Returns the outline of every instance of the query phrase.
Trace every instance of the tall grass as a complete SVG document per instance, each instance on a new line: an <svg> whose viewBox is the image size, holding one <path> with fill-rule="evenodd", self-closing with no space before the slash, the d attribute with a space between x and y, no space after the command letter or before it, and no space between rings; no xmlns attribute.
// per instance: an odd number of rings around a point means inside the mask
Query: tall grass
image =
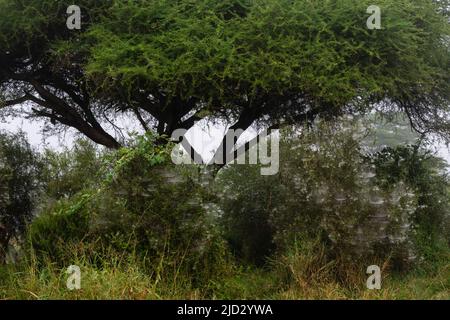
<svg viewBox="0 0 450 320"><path fill-rule="evenodd" d="M34 252L26 256L17 264L0 266L0 299L86 299L90 300L103 299L147 300L172 299L344 299L450 299L450 263L438 264L433 272L414 271L405 275L397 274L384 270L381 290L369 290L365 287L367 276L364 269L356 264L349 267L336 260L328 261L317 243L307 245L295 246L292 250L272 260L269 265L263 268L238 266L230 260L227 266L222 266L223 273L209 274L205 272L203 281L199 283L192 280L202 274L202 270L193 271L196 275L190 274L171 261L165 261L170 257L162 256L158 261L148 261L129 252L119 253L114 250L100 256L94 263L90 256L89 250L80 246L71 248L72 257L71 264L78 265L81 270L81 289L70 291L66 285L68 275L65 268L61 268L49 259L39 262ZM156 267L149 269L148 263ZM348 275L343 279L342 274Z"/></svg>

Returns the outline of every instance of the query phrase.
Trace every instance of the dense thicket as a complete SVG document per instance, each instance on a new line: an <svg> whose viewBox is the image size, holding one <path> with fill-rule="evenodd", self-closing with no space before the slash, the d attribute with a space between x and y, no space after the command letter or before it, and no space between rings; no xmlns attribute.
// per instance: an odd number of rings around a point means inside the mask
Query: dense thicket
<svg viewBox="0 0 450 320"><path fill-rule="evenodd" d="M328 257L337 258L348 263L373 259L390 260L393 266L400 268L420 262L424 257L431 258L449 243L448 230L450 200L448 176L443 162L418 145L387 147L375 153L369 151L364 147L367 143L365 130L352 124L356 119L342 123L328 124L318 124L310 131L286 131L280 151L281 163L279 175L266 177L260 175L258 167L246 166L234 166L224 171L219 177L219 185L224 213L222 220L231 247L244 259L260 263L274 253L287 251L294 243L310 243L317 240L325 246Z"/></svg>
<svg viewBox="0 0 450 320"><path fill-rule="evenodd" d="M318 122L309 130L285 130L282 134L280 175L262 177L258 166L239 165L227 167L221 172L214 183L215 188L205 188L197 167L176 167L170 161L171 146L158 145L159 137L150 134L136 138L129 147L112 152L100 152L88 141L78 141L74 147L60 152L46 151L38 163L14 162L21 179L7 186L17 186L21 197L16 199L17 208L30 208L30 195L39 189L39 201L34 203L31 211L15 211L8 205L11 194L2 182L0 201L2 218L27 213L16 232L16 239L8 249L19 253L14 265L0 266L0 294L22 288L24 281L52 290L60 287L63 296L65 291L64 272L68 265L75 264L83 267L83 281L89 281L80 292L82 297L98 288L100 279L111 277L107 282L119 288L122 297L124 291L133 296L134 282L145 281L143 296L160 297L158 292L147 292L163 285L165 297L172 297L173 290L194 290L194 296L214 298L228 292L225 297L254 297L258 295L248 293L249 286L261 294L266 290L286 290L291 287L306 290L338 290L326 286L339 286L353 294L363 287L366 267L373 264L383 266L383 275L390 274L396 269L424 270L429 277L438 271L444 277L448 264L450 189L444 163L417 145L386 148L378 152L368 152L363 143L364 131L347 121L335 123ZM29 151L20 139L6 139L10 150L24 161ZM12 182L11 165L2 155L0 163L1 178ZM269 279L253 270L255 264L264 267L271 275ZM41 173L38 180L29 180L38 169ZM439 277L436 286L442 290L445 285Z"/></svg>
<svg viewBox="0 0 450 320"><path fill-rule="evenodd" d="M44 192L43 207L35 221L31 224L27 234L27 242L41 264L48 259L61 267L74 258L72 250L81 246L86 249L84 258L93 263L98 263L113 251L119 254L134 255L144 260L149 272L156 272L158 268L188 270L199 268L206 272L221 269L220 259L228 259L224 241L220 238L216 222L207 209L208 194L202 187L196 177L196 171L179 168L170 163L170 148L163 146L155 146L156 137L148 135L138 138L133 146L121 149L114 153L96 154L94 149L83 141L78 142L74 149L58 155L50 154L51 164L47 169L47 176L53 177ZM64 164L68 158L73 165ZM164 261L164 265L159 265L156 261ZM200 273L195 281L201 281Z"/></svg>

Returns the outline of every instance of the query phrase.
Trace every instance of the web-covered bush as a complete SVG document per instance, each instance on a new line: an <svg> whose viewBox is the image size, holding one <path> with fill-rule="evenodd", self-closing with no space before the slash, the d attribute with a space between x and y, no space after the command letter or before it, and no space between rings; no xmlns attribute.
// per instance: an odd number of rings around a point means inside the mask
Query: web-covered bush
<svg viewBox="0 0 450 320"><path fill-rule="evenodd" d="M101 181L85 188L74 196L60 200L48 211L43 213L32 225L30 231L30 241L35 251L43 255L50 255L51 259L67 264L67 257L59 254L68 251L63 249L78 243L87 246L96 246L92 251L94 259L105 248L135 254L148 261L152 268L159 267L155 262L160 260L175 268L201 268L206 272L212 271L222 265L215 259L226 259L226 246L220 238L214 219L210 215L203 204L204 192L196 179L180 168L176 167L170 162L169 145L158 144L156 137L149 134L138 138L133 145L104 156L102 161L105 165L101 172L103 176Z"/></svg>
<svg viewBox="0 0 450 320"><path fill-rule="evenodd" d="M423 182L420 188L417 182L424 176L419 167L434 167L419 156L416 160L417 169L410 167L413 163L406 161L394 162L377 154L368 153L362 147L366 131L351 121L344 120L336 125L318 121L310 130L286 130L282 135L280 150L280 174L272 177L259 176L258 168L238 165L230 167L221 175L219 185L224 213L223 218L227 237L235 250L249 260L257 261L274 252L287 250L299 239L320 239L327 247L327 256L345 261L355 261L371 257L378 260L390 260L395 267L404 267L418 260L420 253L417 237L419 229L431 236L431 228L442 238L445 233L442 227L448 219L448 214L442 213L448 201L448 183L436 173L428 191ZM389 179L389 172L394 169L396 163L402 171L407 170L409 175L395 175ZM428 213L424 214L424 200L429 203ZM440 196L440 200L433 205L430 199ZM431 218L439 212L440 219Z"/></svg>
<svg viewBox="0 0 450 320"><path fill-rule="evenodd" d="M372 157L371 161L376 168L377 177L380 177L385 185L396 184L400 181L405 181L415 192L417 196L417 208L412 216L412 226L414 231L412 239L420 262L432 262L431 265L438 260L448 259L448 247L450 243L450 182L448 174L448 164L442 159L436 157L429 151L417 145L414 146L399 146L395 148L386 148Z"/></svg>
<svg viewBox="0 0 450 320"><path fill-rule="evenodd" d="M287 137L287 146L291 152L285 151L288 158L285 168L285 175L294 175L292 189L302 191L298 194L313 206L312 211L306 211L301 207L295 207L295 201L291 206L291 221L296 221L296 211L308 216L317 216L320 230L328 243L332 255L351 260L371 256L386 258L392 256L398 257L402 261L414 260L414 254L410 242L410 235L412 223L412 216L416 209L416 197L413 188L400 179L396 184L383 184L383 179L377 176L375 169L363 156L361 148L361 129L345 122L335 126L320 124L313 131L304 132L297 138ZM295 223L281 228L285 230L291 230L290 235L295 237L297 225L307 223L301 219Z"/></svg>

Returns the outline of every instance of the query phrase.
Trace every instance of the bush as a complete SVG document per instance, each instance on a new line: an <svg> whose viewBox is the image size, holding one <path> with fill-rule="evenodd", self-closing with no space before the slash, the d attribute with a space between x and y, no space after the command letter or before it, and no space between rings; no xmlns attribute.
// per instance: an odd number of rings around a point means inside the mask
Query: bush
<svg viewBox="0 0 450 320"><path fill-rule="evenodd" d="M60 200L54 204L38 216L28 228L27 237L32 250L31 254L35 254L39 261L37 262L43 262L47 259L51 259L55 263L63 267L71 257L70 247L77 244L86 239L88 235L91 217L88 207L88 202L90 199L90 195L86 193L77 195L70 199L66 199Z"/></svg>
<svg viewBox="0 0 450 320"><path fill-rule="evenodd" d="M156 136L148 135L138 138L134 145L120 150L116 153L103 156L103 177L100 182L92 184L68 199L63 199L51 206L37 218L30 228L29 237L32 249L41 257L67 266L70 253L66 254L69 246L81 243L88 247L94 246L87 258L96 263L103 252L109 253L110 248L123 254L133 254L146 261L150 271L154 272L159 268L189 272L194 271L194 281L208 279L207 274L227 266L227 248L222 240L213 217L208 212L204 202L206 193L195 179L169 162L170 145L158 145ZM164 261L164 266L159 266L156 261ZM94 164L100 161L95 157Z"/></svg>
<svg viewBox="0 0 450 320"><path fill-rule="evenodd" d="M229 243L235 255L244 261L260 265L264 263L267 257L271 255L275 250L275 246L273 242L275 230L273 226L270 222L272 212L282 200L283 194L279 178L275 176L261 176L259 166L239 166L239 167L227 169L220 173L216 183L215 188L219 191L221 200L221 207L223 211L221 218L221 223L226 239Z"/></svg>
<svg viewBox="0 0 450 320"><path fill-rule="evenodd" d="M345 121L334 125L319 122L310 130L284 132L280 150L281 164L279 175L274 177L260 176L257 168L246 166L229 167L220 177L219 189L222 193L223 220L227 238L236 252L254 262L274 252L282 253L288 251L299 238L313 240L319 238L326 249L325 253L328 258L348 265L355 261L383 261L390 260L393 267L403 269L418 260L418 250L417 235L426 234L428 238L435 234L442 238L445 233L442 227L448 219L448 185L444 177L436 173L433 179L431 172L437 167L420 156L414 161L394 162L401 167L396 169L389 159L378 154L365 154L361 148L364 130ZM397 170L409 172L410 176L393 173L389 180L389 175ZM422 211L428 206L428 214ZM429 166L431 171L423 170Z"/></svg>
<svg viewBox="0 0 450 320"><path fill-rule="evenodd" d="M66 148L63 152L58 152L46 149L43 156L43 171L41 179L45 186L42 201L46 201L50 202L56 200L73 196L85 188L96 184L97 181L101 179L102 167L103 166L101 154L93 143L87 140L79 139L75 143L71 149Z"/></svg>
<svg viewBox="0 0 450 320"><path fill-rule="evenodd" d="M416 251L420 259L429 262L437 262L448 256L448 247L450 243L450 181L446 170L448 166L445 161L432 155L429 151L423 149L418 145L413 146L401 146L394 148L386 148L372 157L371 161L376 167L377 176L384 184L391 185L403 181L413 188L417 196L417 208L412 217L412 223L414 230L412 237Z"/></svg>
<svg viewBox="0 0 450 320"><path fill-rule="evenodd" d="M26 228L26 224L30 221L33 215L35 201L40 185L38 178L40 173L41 167L40 159L28 143L23 133L19 133L14 135L0 133L0 264L4 260L8 247L13 240L18 240Z"/></svg>

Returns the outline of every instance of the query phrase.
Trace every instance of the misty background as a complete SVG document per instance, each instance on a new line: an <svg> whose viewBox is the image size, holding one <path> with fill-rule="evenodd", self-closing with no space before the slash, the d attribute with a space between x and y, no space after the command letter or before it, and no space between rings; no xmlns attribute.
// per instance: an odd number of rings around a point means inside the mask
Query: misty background
<svg viewBox="0 0 450 320"><path fill-rule="evenodd" d="M46 148L50 148L56 150L62 150L66 147L70 148L76 139L82 137L75 129L69 128L57 134L43 133L44 122L41 120L28 119L12 117L5 117L0 125L0 130L13 133L20 131L25 132L30 143L33 147L41 151ZM226 127L219 122L214 124L202 122L196 125L187 133L186 137L199 154L207 161L213 157L214 152L218 147L222 138L226 131ZM142 133L141 127L136 126L135 122L125 116L118 121L118 128L125 137L128 137L131 132ZM450 164L450 150L449 146L442 142L435 140L430 148L439 156L443 158ZM247 140L252 138L257 134L256 130L249 128L246 132L239 140ZM405 141L406 145L410 142Z"/></svg>

